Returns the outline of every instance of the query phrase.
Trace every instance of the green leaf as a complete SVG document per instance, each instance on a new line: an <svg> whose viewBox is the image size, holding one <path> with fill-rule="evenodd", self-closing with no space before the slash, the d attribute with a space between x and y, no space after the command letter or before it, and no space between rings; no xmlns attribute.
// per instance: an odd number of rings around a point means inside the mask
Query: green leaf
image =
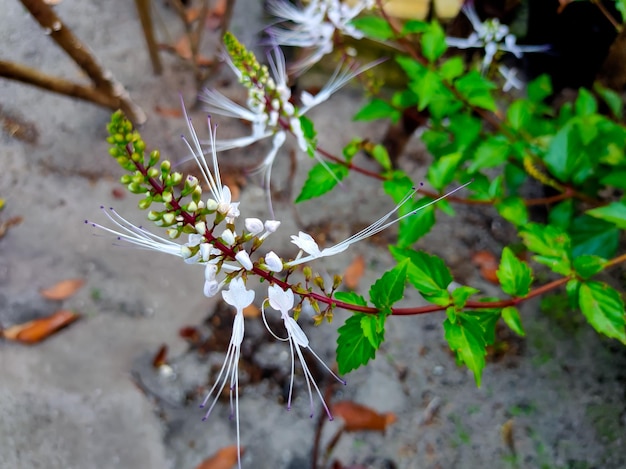
<svg viewBox="0 0 626 469"><path fill-rule="evenodd" d="M462 159L462 152L456 152L451 154L440 157L435 162L430 165L428 172L428 179L430 183L436 190L441 191L453 180L456 171Z"/></svg>
<svg viewBox="0 0 626 469"><path fill-rule="evenodd" d="M574 219L569 229L572 239L572 255L575 257L585 254L591 254L606 258L611 258L616 254L619 242L620 230L615 225L593 217L583 215Z"/></svg>
<svg viewBox="0 0 626 469"><path fill-rule="evenodd" d="M499 320L501 315L499 310L493 310L474 310L463 313L462 317L470 317L476 320L483 330L483 339L486 345L494 345L496 337L495 332L496 325Z"/></svg>
<svg viewBox="0 0 626 469"><path fill-rule="evenodd" d="M532 102L539 103L552 94L552 87L550 77L547 75L542 75L530 82L527 87L527 93L528 97Z"/></svg>
<svg viewBox="0 0 626 469"><path fill-rule="evenodd" d="M618 202L614 202L609 205L589 210L584 213L593 217L601 219L614 224L621 229L626 229L626 204Z"/></svg>
<svg viewBox="0 0 626 469"><path fill-rule="evenodd" d="M443 79L449 82L453 81L454 79L458 77L463 73L465 66L462 58L458 56L455 56L446 60L439 68L439 72Z"/></svg>
<svg viewBox="0 0 626 469"><path fill-rule="evenodd" d="M351 304L363 306L367 306L367 301L360 295L354 292L334 292L334 298L340 301Z"/></svg>
<svg viewBox="0 0 626 469"><path fill-rule="evenodd" d="M369 293L371 302L378 308L382 310L388 309L396 302L402 299L407 278L407 269L410 263L409 259L404 259L397 264L393 269L384 273L381 278L376 281L372 286Z"/></svg>
<svg viewBox="0 0 626 469"><path fill-rule="evenodd" d="M534 223L529 223L520 230L520 235L528 249L539 255L533 257L538 262L548 266L552 270L557 273L564 275L571 275L570 247L571 243L569 236L565 232L558 228L550 225L542 225Z"/></svg>
<svg viewBox="0 0 626 469"><path fill-rule="evenodd" d="M400 202L409 192L413 190L413 183L409 177L402 171L397 171L392 174L392 179L383 182L383 189L387 195L389 195L396 204Z"/></svg>
<svg viewBox="0 0 626 469"><path fill-rule="evenodd" d="M380 164L382 168L388 171L392 169L392 163L386 148L382 144L378 144L373 147L371 154L374 159Z"/></svg>
<svg viewBox="0 0 626 469"><path fill-rule="evenodd" d="M418 110L421 111L426 108L437 95L441 88L441 80L438 74L428 69L425 74L419 80L411 82L411 89L418 97Z"/></svg>
<svg viewBox="0 0 626 469"><path fill-rule="evenodd" d="M600 182L605 185L610 186L621 189L626 189L626 170L619 170L617 171L612 171L601 179Z"/></svg>
<svg viewBox="0 0 626 469"><path fill-rule="evenodd" d="M510 126L515 130L520 130L525 128L528 124L532 116L532 110L531 106L529 102L524 100L519 100L512 103L509 107L507 111L507 119Z"/></svg>
<svg viewBox="0 0 626 469"><path fill-rule="evenodd" d="M399 262L407 258L411 261L407 269L407 277L410 283L429 301L438 304L446 305L450 303L450 295L446 289L452 281L452 276L444 261L434 255L432 256L422 251L416 251L408 249L402 249L395 246L390 246L390 251L393 257Z"/></svg>
<svg viewBox="0 0 626 469"><path fill-rule="evenodd" d="M579 306L590 324L600 333L620 341L626 345L626 321L624 308L624 304L618 292L604 283L592 281L581 284L579 292Z"/></svg>
<svg viewBox="0 0 626 469"><path fill-rule="evenodd" d="M445 38L445 33L438 22L432 22L427 30L423 34L421 38L422 53L427 60L431 63L435 62L443 54L447 48Z"/></svg>
<svg viewBox="0 0 626 469"><path fill-rule="evenodd" d="M568 199L554 206L548 215L548 219L550 224L555 226L564 230L568 229L571 223L574 212L573 199Z"/></svg>
<svg viewBox="0 0 626 469"><path fill-rule="evenodd" d="M305 116L300 116L299 120L304 137L307 143L307 152L310 157L314 158L317 146L317 133L311 120Z"/></svg>
<svg viewBox="0 0 626 469"><path fill-rule="evenodd" d="M326 164L317 163L310 171L302 189L294 203L297 203L320 196L330 191L341 180L348 175L348 169L343 165L336 163L324 163Z"/></svg>
<svg viewBox="0 0 626 469"><path fill-rule="evenodd" d="M373 315L375 314L369 314L361 316L361 327L364 335L368 340L373 348L377 350L384 339L385 327L384 329L385 321L387 316L384 314Z"/></svg>
<svg viewBox="0 0 626 469"><path fill-rule="evenodd" d="M457 311L461 311L465 306L469 298L473 295L480 292L479 290L472 287L464 286L460 286L452 291L451 296L455 307Z"/></svg>
<svg viewBox="0 0 626 469"><path fill-rule="evenodd" d="M524 337L525 335L519 312L517 308L512 306L508 306L502 309L502 317L505 322L509 328L519 336Z"/></svg>
<svg viewBox="0 0 626 469"><path fill-rule="evenodd" d="M394 33L388 22L381 17L375 16L367 16L353 19L350 24L362 32L368 37L374 39L386 40L394 37Z"/></svg>
<svg viewBox="0 0 626 469"><path fill-rule="evenodd" d="M580 88L578 96L575 102L575 113L580 116L588 116L597 112L597 103L594 97L588 90L584 88Z"/></svg>
<svg viewBox="0 0 626 469"><path fill-rule="evenodd" d="M514 297L525 297L529 293L533 278L533 273L529 266L524 262L517 258L513 252L509 247L504 247L499 267L496 274L500 282L501 287L504 292Z"/></svg>
<svg viewBox="0 0 626 469"><path fill-rule="evenodd" d="M471 105L492 111L496 110L495 100L490 90L496 89L496 85L491 82L476 71L472 71L467 74L456 81L455 84L458 91Z"/></svg>
<svg viewBox="0 0 626 469"><path fill-rule="evenodd" d="M405 210L411 210L416 212L407 218L400 221L399 232L397 244L401 247L406 247L410 246L423 236L429 232L435 223L435 205L426 206L432 199L425 197L416 202Z"/></svg>
<svg viewBox="0 0 626 469"><path fill-rule="evenodd" d="M608 88L602 86L599 82L594 82L594 90L602 99L608 106L613 114L617 117L622 116L623 108L624 104L622 98L619 94L612 90ZM624 6L626 6L626 0L620 0Z"/></svg>
<svg viewBox="0 0 626 469"><path fill-rule="evenodd" d="M607 263L607 260L602 258L598 256L590 255L582 255L578 257L574 257L573 264L574 269L578 275L584 279L588 279L599 272L603 270Z"/></svg>
<svg viewBox="0 0 626 469"><path fill-rule="evenodd" d="M402 29L401 34L404 35L422 33L428 29L430 25L426 22L412 19L405 22Z"/></svg>
<svg viewBox="0 0 626 469"><path fill-rule="evenodd" d="M486 352L485 348L484 331L476 319L465 315L458 315L457 322L453 323L447 318L444 323L445 338L451 348L457 355L460 360L473 372L477 386L480 387L482 371L485 366L485 358Z"/></svg>
<svg viewBox="0 0 626 469"><path fill-rule="evenodd" d="M528 210L522 198L518 197L508 197L496 204L496 208L501 216L506 220L516 226L522 226L528 223L529 219Z"/></svg>
<svg viewBox="0 0 626 469"><path fill-rule="evenodd" d="M510 142L504 137L500 135L488 138L479 145L468 169L469 174L482 169L497 166L505 162L510 155Z"/></svg>
<svg viewBox="0 0 626 469"><path fill-rule="evenodd" d="M406 74L410 81L419 81L426 72L427 68L415 60L407 56L399 55L395 58L397 62Z"/></svg>
<svg viewBox="0 0 626 469"><path fill-rule="evenodd" d="M401 114L400 112L385 101L377 98L374 98L358 111L353 118L354 121L369 121L379 119L384 119L388 118L395 122L400 118Z"/></svg>
<svg viewBox="0 0 626 469"><path fill-rule="evenodd" d="M336 352L339 374L345 374L366 364L375 357L376 350L372 345L369 339L366 337L362 328L361 321L364 315L362 314L355 314L348 318L344 324L338 330L337 347Z"/></svg>

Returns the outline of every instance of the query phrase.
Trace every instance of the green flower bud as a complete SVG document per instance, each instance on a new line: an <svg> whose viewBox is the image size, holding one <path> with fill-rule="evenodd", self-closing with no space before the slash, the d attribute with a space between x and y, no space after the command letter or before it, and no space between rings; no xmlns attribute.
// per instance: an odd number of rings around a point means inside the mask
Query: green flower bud
<svg viewBox="0 0 626 469"><path fill-rule="evenodd" d="M170 161L166 160L165 160L161 162L161 172L168 175L171 170L171 165Z"/></svg>
<svg viewBox="0 0 626 469"><path fill-rule="evenodd" d="M147 176L150 178L156 178L158 177L160 173L158 169L153 167L150 167L147 171Z"/></svg>
<svg viewBox="0 0 626 469"><path fill-rule="evenodd" d="M160 158L160 154L158 150L154 150L150 152L149 157L149 166L154 166L158 162Z"/></svg>
<svg viewBox="0 0 626 469"><path fill-rule="evenodd" d="M183 178L183 176L181 173L177 172L176 172L171 175L171 185L175 186L181 183Z"/></svg>
<svg viewBox="0 0 626 469"><path fill-rule="evenodd" d="M175 214L171 212L169 212L164 214L163 213L162 219L166 225L171 225L176 222L175 218Z"/></svg>
<svg viewBox="0 0 626 469"><path fill-rule="evenodd" d="M147 217L150 221L154 221L159 220L162 218L162 214L159 212L152 210L148 213Z"/></svg>
<svg viewBox="0 0 626 469"><path fill-rule="evenodd" d="M149 208L152 202L152 198L151 197L147 197L139 201L138 205L140 209L144 210Z"/></svg>
<svg viewBox="0 0 626 469"><path fill-rule="evenodd" d="M172 193L168 191L164 191L162 194L162 198L164 203L171 203L172 199L173 199L173 195Z"/></svg>
<svg viewBox="0 0 626 469"><path fill-rule="evenodd" d="M128 189L131 193L140 194L145 192L145 190L142 185L134 182L131 182L131 183L127 185Z"/></svg>
<svg viewBox="0 0 626 469"><path fill-rule="evenodd" d="M120 181L123 185L127 185L131 183L132 181L132 176L128 174L125 174L120 177Z"/></svg>

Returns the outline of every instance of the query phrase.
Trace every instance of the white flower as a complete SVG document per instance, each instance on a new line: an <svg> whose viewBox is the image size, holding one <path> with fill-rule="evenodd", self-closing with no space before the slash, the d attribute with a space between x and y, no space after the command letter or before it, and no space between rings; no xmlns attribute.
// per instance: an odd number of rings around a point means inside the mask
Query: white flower
<svg viewBox="0 0 626 469"><path fill-rule="evenodd" d="M275 272L281 272L283 269L283 263L279 256L271 250L265 256L265 265L270 271Z"/></svg>
<svg viewBox="0 0 626 469"><path fill-rule="evenodd" d="M485 71L491 64L495 55L498 50L513 53L517 58L521 58L524 52L544 52L550 49L550 45L517 45L517 40L514 34L510 33L508 26L501 24L497 18L486 19L483 23L478 16L475 9L471 3L467 3L463 6L462 10L472 25L474 32L467 38L446 37L446 42L448 46L462 49L473 48L483 48L485 52L482 65L482 70Z"/></svg>
<svg viewBox="0 0 626 469"><path fill-rule="evenodd" d="M274 43L280 45L311 49L310 55L293 66L298 72L302 72L317 62L325 55L333 51L335 31L359 40L363 37L362 32L353 27L350 22L363 11L371 8L375 5L375 0L360 0L352 2L352 6L339 0L312 0L304 9L300 9L291 4L288 0L269 0L268 5L268 11L277 18L277 22L290 24L283 26L271 26L266 31Z"/></svg>
<svg viewBox="0 0 626 469"><path fill-rule="evenodd" d="M517 69L513 68L509 68L503 65L498 66L498 72L505 78L505 82L502 87L503 91L507 92L512 89L516 89L521 90L524 86L523 82L517 77Z"/></svg>
<svg viewBox="0 0 626 469"><path fill-rule="evenodd" d="M287 338L282 338L278 337L270 330L265 317L264 307L262 308L263 314L263 319L268 330L277 340L289 341L291 353L291 375L287 407L288 411L291 407L291 402L293 387L295 362L294 353L294 349L297 355L302 367L305 377L309 393L311 410L311 417L313 417L313 398L311 385L314 387L330 420L332 420L332 416L314 379L302 354L302 348L307 349L335 379L345 385L345 381L338 377L309 346L309 340L304 332L293 318L289 315L289 311L293 308L294 302L294 294L290 289L284 290L277 285L271 285L268 289L268 299L271 307L276 310L280 311L287 334Z"/></svg>
<svg viewBox="0 0 626 469"><path fill-rule="evenodd" d="M274 47L268 57L272 78L245 81L244 85L248 87L247 108L235 103L214 90L205 89L198 98L206 104L208 112L247 121L252 124L252 132L250 136L225 140L216 140L213 132L209 141L200 143L208 147L212 153L235 148L243 148L272 136L272 147L256 171L263 172L263 182L269 202L270 213L273 213L270 193L271 175L273 164L289 133L296 138L299 148L306 152L308 144L301 127L300 118L314 107L328 100L330 96L344 86L353 78L381 62L376 61L357 68L340 64L326 85L315 96L307 92L302 93L302 108L296 108L291 102L291 92L287 82L287 74L284 55L278 47ZM221 198L230 204L230 191L222 191ZM231 58L225 57L232 69L236 70ZM315 153L317 159L324 164L323 160ZM231 219L239 214L238 209ZM221 212L220 204L217 209ZM199 157L194 156L198 162Z"/></svg>
<svg viewBox="0 0 626 469"><path fill-rule="evenodd" d="M244 281L240 278L235 278L230 283L229 289L222 292L223 300L230 305L235 307L235 317L233 323L233 329L225 360L213 386L207 395L200 407L205 407L210 398L215 392L215 396L203 419L204 421L208 418L227 382L230 381L231 404L231 417L232 415L232 396L234 391L235 398L234 415L236 422L238 461L240 467L241 452L240 449L240 436L238 390L238 363L240 355L241 344L244 336L244 320L243 309L250 305L254 299L256 293L252 290L247 290Z"/></svg>
<svg viewBox="0 0 626 469"><path fill-rule="evenodd" d="M235 235L232 230L228 229L225 229L220 237L224 242L226 245L230 246L234 245L236 240Z"/></svg>
<svg viewBox="0 0 626 469"><path fill-rule="evenodd" d="M371 225L341 242L333 246L320 250L318 245L312 237L306 233L300 231L298 236L292 235L291 242L297 245L301 250L293 261L285 263L285 266L291 267L305 263L319 258L331 256L345 251L349 246L353 244L376 234L423 209L440 201L450 195L467 186L471 182L465 184L438 198L389 222L387 220L405 204L417 191L414 189L405 195L403 199L390 211ZM308 256L302 257L302 251L306 252Z"/></svg>
<svg viewBox="0 0 626 469"><path fill-rule="evenodd" d="M218 212L225 216L227 223L233 223L235 218L239 215L238 203L231 202L231 192L227 185L222 185L221 179L215 146L215 135L216 129L212 127L210 119L208 119L209 137L210 135L212 162L212 170L207 162L199 140L181 98L184 115L193 144L193 147L183 135L183 139L197 164L206 182L209 187ZM207 207L215 205L212 203L207 203Z"/></svg>

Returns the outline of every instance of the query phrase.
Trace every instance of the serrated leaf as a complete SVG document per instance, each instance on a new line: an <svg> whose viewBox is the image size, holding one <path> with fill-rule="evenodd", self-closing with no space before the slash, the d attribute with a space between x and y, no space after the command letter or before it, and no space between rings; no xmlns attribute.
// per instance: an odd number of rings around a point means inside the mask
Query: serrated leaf
<svg viewBox="0 0 626 469"><path fill-rule="evenodd" d="M541 75L535 79L530 82L527 87L527 93L528 97L532 102L539 103L552 94L552 87L550 77L547 75Z"/></svg>
<svg viewBox="0 0 626 469"><path fill-rule="evenodd" d="M512 250L508 247L504 247L499 267L496 273L501 287L504 292L514 297L524 297L529 293L533 278L532 271L528 265L516 257Z"/></svg>
<svg viewBox="0 0 626 469"><path fill-rule="evenodd" d="M450 301L450 295L446 289L452 281L452 276L442 259L428 254L422 251L415 251L408 249L402 249L395 246L390 246L390 251L393 257L399 262L407 258L411 261L407 268L407 277L410 283L428 300L432 302L438 301L446 306Z"/></svg>
<svg viewBox="0 0 626 469"><path fill-rule="evenodd" d="M450 82L461 75L463 72L465 67L462 57L456 56L446 60L439 68L439 72L444 79L445 80Z"/></svg>
<svg viewBox="0 0 626 469"><path fill-rule="evenodd" d="M485 78L479 73L475 71L473 71L460 78L455 83L456 87L459 92L471 105L492 111L496 110L495 100L490 90L496 89L496 85Z"/></svg>
<svg viewBox="0 0 626 469"><path fill-rule="evenodd" d="M531 106L529 102L524 100L519 100L512 103L509 107L507 111L507 119L510 126L515 130L524 129L528 124L532 115L532 110Z"/></svg>
<svg viewBox="0 0 626 469"><path fill-rule="evenodd" d="M594 97L588 90L584 88L580 88L578 96L575 102L575 111L577 115L582 116L588 116L597 112L597 103Z"/></svg>
<svg viewBox="0 0 626 469"><path fill-rule="evenodd" d="M617 291L605 284L600 282L591 281L580 284L579 293L579 306L590 324L600 333L620 341L626 345L626 321L623 301Z"/></svg>
<svg viewBox="0 0 626 469"><path fill-rule="evenodd" d="M368 340L373 348L377 350L380 346L380 345L384 340L386 314L379 314L377 315L370 314L361 316L361 327L364 335Z"/></svg>
<svg viewBox="0 0 626 469"><path fill-rule="evenodd" d="M479 290L472 287L465 286L461 286L452 290L451 296L454 304L457 310L462 310L466 304L468 299L473 295L480 292Z"/></svg>
<svg viewBox="0 0 626 469"><path fill-rule="evenodd" d="M585 213L593 217L601 219L614 224L621 229L626 229L626 204L618 202L614 202L608 205L586 211Z"/></svg>
<svg viewBox="0 0 626 469"><path fill-rule="evenodd" d="M462 159L462 152L456 152L451 154L440 157L435 162L430 165L428 172L428 179L430 183L436 190L441 191L453 180L456 171Z"/></svg>
<svg viewBox="0 0 626 469"><path fill-rule="evenodd" d="M608 88L601 86L597 81L594 85L594 90L602 99L608 106L613 114L618 117L622 115L623 109L624 104L622 98L619 94L612 90ZM626 7L626 0L618 0L621 1Z"/></svg>
<svg viewBox="0 0 626 469"><path fill-rule="evenodd" d="M299 119L304 138L307 144L307 152L310 157L314 158L317 146L317 133L314 127L314 123L307 117L303 115Z"/></svg>
<svg viewBox="0 0 626 469"><path fill-rule="evenodd" d="M406 21L403 26L401 31L402 35L421 33L425 31L429 28L429 23L419 20L409 19L411 20Z"/></svg>
<svg viewBox="0 0 626 469"><path fill-rule="evenodd" d="M334 298L340 301L347 303L363 306L367 306L367 302L364 297L354 292L334 292Z"/></svg>
<svg viewBox="0 0 626 469"><path fill-rule="evenodd" d="M426 197L419 200L409 208L417 211L407 218L400 221L399 232L397 244L401 247L406 247L410 246L423 236L429 232L435 223L435 205L425 206L433 200Z"/></svg>
<svg viewBox="0 0 626 469"><path fill-rule="evenodd" d="M401 55L396 56L396 61L405 72L410 81L419 81L424 74L426 73L427 69L417 61L407 56Z"/></svg>
<svg viewBox="0 0 626 469"><path fill-rule="evenodd" d="M407 278L407 269L410 263L410 259L404 259L397 264L393 269L384 273L381 278L376 281L372 286L369 293L371 302L378 308L382 310L390 308L396 302L402 299Z"/></svg>
<svg viewBox="0 0 626 469"><path fill-rule="evenodd" d="M521 229L520 234L527 248L538 255L533 258L538 262L548 266L552 270L557 273L564 275L570 275L571 271L570 251L571 242L569 236L563 231L556 227L549 225L542 225L534 223L530 223Z"/></svg>
<svg viewBox="0 0 626 469"><path fill-rule="evenodd" d="M379 119L384 119L388 118L395 122L400 118L401 114L398 110L385 101L377 98L374 98L361 108L353 117L353 121L369 121Z"/></svg>
<svg viewBox="0 0 626 469"><path fill-rule="evenodd" d="M569 229L572 239L572 255L575 257L585 254L591 254L606 258L610 258L614 256L618 247L620 234L620 230L613 224L586 215L582 215L574 219Z"/></svg>
<svg viewBox="0 0 626 469"><path fill-rule="evenodd" d="M421 111L427 107L431 102L432 100L436 98L441 87L441 83L439 75L431 70L427 70L425 74L418 80L410 82L411 90L418 96L418 110Z"/></svg>
<svg viewBox="0 0 626 469"><path fill-rule="evenodd" d="M444 324L445 338L451 348L457 355L460 360L473 372L477 386L480 388L482 372L485 366L485 357L486 353L483 329L474 318L462 316L457 316L457 322L453 323L447 318Z"/></svg>
<svg viewBox="0 0 626 469"><path fill-rule="evenodd" d="M528 210L522 198L518 197L508 197L496 204L496 208L502 217L516 226L522 226L528 223L529 219Z"/></svg>
<svg viewBox="0 0 626 469"><path fill-rule="evenodd" d="M422 52L425 58L431 63L435 62L443 54L447 48L445 37L445 33L438 22L432 22L422 36L421 41Z"/></svg>
<svg viewBox="0 0 626 469"><path fill-rule="evenodd" d="M502 136L497 136L495 137L491 137L480 143L474 155L471 160L471 163L468 169L468 173L473 173L479 170L500 165L506 161L510 154L510 143Z"/></svg>
<svg viewBox="0 0 626 469"><path fill-rule="evenodd" d="M502 317L505 322L509 328L519 336L524 337L525 333L521 320L519 312L517 308L512 306L508 306L502 309Z"/></svg>
<svg viewBox="0 0 626 469"><path fill-rule="evenodd" d="M350 24L370 38L384 40L390 39L394 37L394 33L387 21L381 17L375 16L367 16L353 19Z"/></svg>
<svg viewBox="0 0 626 469"><path fill-rule="evenodd" d="M582 256L575 257L573 261L573 265L574 269L578 275L584 279L587 279L598 273L603 270L607 263L606 259L593 255L580 255Z"/></svg>
<svg viewBox="0 0 626 469"><path fill-rule="evenodd" d="M550 224L555 226L564 230L568 229L571 223L574 212L574 207L572 199L568 199L554 206L548 215L548 219Z"/></svg>
<svg viewBox="0 0 626 469"><path fill-rule="evenodd" d="M324 163L326 164L317 163L309 172L308 176L300 193L295 201L297 203L321 196L334 188L340 180L347 176L349 170L344 166L337 163Z"/></svg>
<svg viewBox="0 0 626 469"><path fill-rule="evenodd" d="M481 327L484 333L483 338L485 345L494 345L496 337L495 333L496 325L501 316L499 310L489 310L474 310L465 312L462 316L463 318L470 317L476 320Z"/></svg>
<svg viewBox="0 0 626 469"><path fill-rule="evenodd" d="M375 357L376 350L365 336L361 324L361 320L364 314L355 314L348 318L344 324L338 330L337 347L336 351L339 374L345 374L366 364Z"/></svg>

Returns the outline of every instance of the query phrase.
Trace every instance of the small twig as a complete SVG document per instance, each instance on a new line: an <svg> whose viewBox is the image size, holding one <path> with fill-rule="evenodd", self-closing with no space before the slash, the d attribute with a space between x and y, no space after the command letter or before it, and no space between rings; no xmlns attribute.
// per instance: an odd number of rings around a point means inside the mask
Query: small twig
<svg viewBox="0 0 626 469"><path fill-rule="evenodd" d="M592 3L596 5L601 12L607 19L616 30L618 33L622 31L622 26L613 16L606 8L600 0L591 0Z"/></svg>
<svg viewBox="0 0 626 469"><path fill-rule="evenodd" d="M137 124L142 124L147 120L147 116L142 109L131 100L129 94L122 84L115 80L111 72L104 70L94 55L89 51L88 47L79 40L56 14L52 8L42 0L21 0L22 3L45 30L50 32L50 36L74 61L90 78L98 91L120 102L118 106L127 115L130 120Z"/></svg>
<svg viewBox="0 0 626 469"><path fill-rule="evenodd" d="M159 76L162 72L162 66L158 50L156 39L155 41L154 30L151 15L151 0L135 0L136 6L139 16L147 46L154 73Z"/></svg>

